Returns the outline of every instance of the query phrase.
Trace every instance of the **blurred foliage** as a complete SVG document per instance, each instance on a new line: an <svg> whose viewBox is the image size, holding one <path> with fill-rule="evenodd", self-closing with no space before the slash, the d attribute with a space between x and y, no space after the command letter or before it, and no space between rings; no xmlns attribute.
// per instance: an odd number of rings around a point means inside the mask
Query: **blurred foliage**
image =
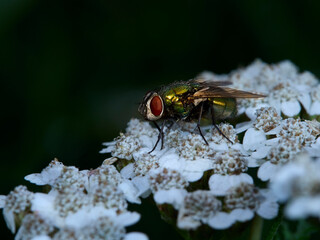
<svg viewBox="0 0 320 240"><path fill-rule="evenodd" d="M121 1L109 0L83 1L0 0L0 70L2 106L2 142L1 146L2 162L0 172L0 194L6 194L17 185L27 183L22 179L25 175L39 171L55 157L67 165L74 165L82 168L96 168L105 157L98 153L103 141L110 141L125 129L127 120L137 115L137 105L146 90L177 80L186 80L205 70L224 73L259 58L267 62L276 62L288 58L303 70L310 70L319 77L320 73L319 1L280 1L276 0L208 1L203 0L191 1ZM142 219L142 223L146 224L145 231L153 239L161 239L156 233L169 230L166 225L148 215L151 220ZM1 218L0 222L1 234L10 234ZM155 215L160 215L154 210Z"/></svg>
<svg viewBox="0 0 320 240"><path fill-rule="evenodd" d="M277 239L296 240L302 240L319 239L319 227L315 225L312 225L311 223L304 220L301 220L296 222L290 223L291 224L284 222L282 225L281 232L282 234L277 235ZM290 226L290 225L294 225L295 226ZM315 234L318 233L317 235Z"/></svg>

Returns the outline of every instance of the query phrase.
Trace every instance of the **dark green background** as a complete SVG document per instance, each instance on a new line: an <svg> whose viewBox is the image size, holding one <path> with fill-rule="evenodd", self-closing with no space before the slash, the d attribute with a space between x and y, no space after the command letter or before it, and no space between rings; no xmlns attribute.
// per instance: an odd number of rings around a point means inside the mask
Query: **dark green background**
<svg viewBox="0 0 320 240"><path fill-rule="evenodd" d="M17 185L27 183L22 179L25 175L41 171L55 156L66 165L74 165L84 169L97 167L105 157L98 153L103 141L110 141L124 130L129 119L137 114L137 105L146 90L177 80L185 80L193 77L203 70L211 70L217 73L225 73L237 67L246 65L256 58L272 63L289 58L303 70L309 70L320 76L320 48L319 25L320 1L288 1L270 0L256 1L252 0L236 1L135 1L86 1L0 0L0 50L1 110L3 122L1 126L1 149L0 194L6 194ZM146 232L151 239L161 239L159 235L161 231L172 231L167 225L160 223L157 211L141 208L138 211L145 211L143 218L133 229ZM5 236L12 238L1 217L0 224L1 240ZM177 235L171 234L173 239L177 239Z"/></svg>

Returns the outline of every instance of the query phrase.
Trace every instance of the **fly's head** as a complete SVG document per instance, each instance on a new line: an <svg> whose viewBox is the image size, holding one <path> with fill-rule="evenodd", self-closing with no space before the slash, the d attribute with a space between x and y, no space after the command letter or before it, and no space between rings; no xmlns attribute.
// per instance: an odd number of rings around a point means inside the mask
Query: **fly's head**
<svg viewBox="0 0 320 240"><path fill-rule="evenodd" d="M149 91L144 97L142 101L139 106L138 110L143 117L147 120L151 121L155 121L159 119L163 116L164 110L164 104L163 100L160 95L156 92L152 91Z"/></svg>

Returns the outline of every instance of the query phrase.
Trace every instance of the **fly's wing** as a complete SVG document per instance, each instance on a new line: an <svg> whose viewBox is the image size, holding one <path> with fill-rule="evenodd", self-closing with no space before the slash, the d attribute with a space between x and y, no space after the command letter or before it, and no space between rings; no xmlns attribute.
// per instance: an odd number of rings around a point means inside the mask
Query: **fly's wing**
<svg viewBox="0 0 320 240"><path fill-rule="evenodd" d="M221 88L222 87L212 86L207 86L203 88L194 93L193 96L195 99L202 98L200 99L207 98L215 97L218 98L261 98L266 97L265 95L261 94L244 91L225 87Z"/></svg>
<svg viewBox="0 0 320 240"><path fill-rule="evenodd" d="M198 84L203 87L212 87L225 86L230 85L233 83L230 81L217 81L209 80L199 77L200 78L196 78L188 81L191 83L195 83Z"/></svg>

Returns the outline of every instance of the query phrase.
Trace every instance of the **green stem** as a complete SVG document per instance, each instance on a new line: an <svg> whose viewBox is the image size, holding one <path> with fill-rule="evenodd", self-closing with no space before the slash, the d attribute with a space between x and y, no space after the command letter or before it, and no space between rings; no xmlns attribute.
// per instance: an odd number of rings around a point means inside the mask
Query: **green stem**
<svg viewBox="0 0 320 240"><path fill-rule="evenodd" d="M260 240L261 238L263 226L263 219L260 217L256 215L252 223L251 227L250 238L248 239L253 240Z"/></svg>

